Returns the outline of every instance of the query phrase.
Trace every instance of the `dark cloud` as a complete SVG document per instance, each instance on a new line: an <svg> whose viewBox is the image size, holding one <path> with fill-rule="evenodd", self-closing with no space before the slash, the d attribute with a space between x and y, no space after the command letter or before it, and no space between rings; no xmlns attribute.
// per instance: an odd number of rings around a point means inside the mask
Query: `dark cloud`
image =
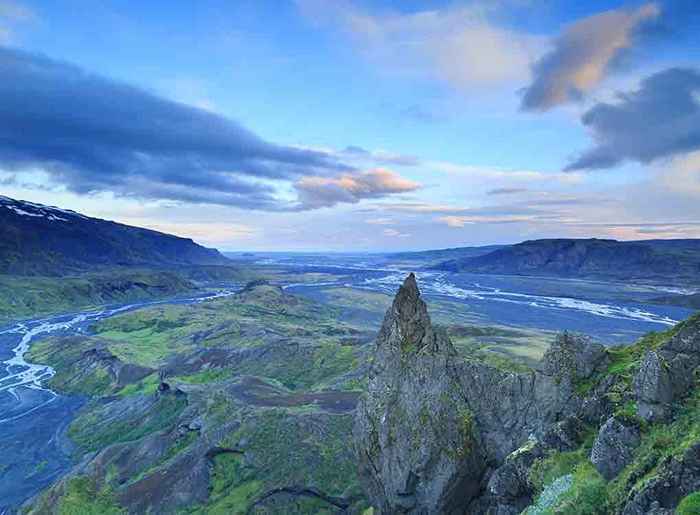
<svg viewBox="0 0 700 515"><path fill-rule="evenodd" d="M599 103L582 116L582 121L592 132L597 145L586 151L565 169L572 170L609 168L626 160L648 163L656 159L700 149L700 73L694 69L673 68L655 74L643 80L639 89L635 92L619 94L617 103Z"/></svg>
<svg viewBox="0 0 700 515"><path fill-rule="evenodd" d="M211 112L161 98L149 92L87 72L77 67L41 56L0 46L0 167L16 173L35 168L44 169L56 181L77 193L108 191L123 196L220 204L272 210L290 208L276 197L275 181L294 181L303 176L350 172L352 168L339 162L337 158L326 153L277 145L265 141L233 121Z"/></svg>
<svg viewBox="0 0 700 515"><path fill-rule="evenodd" d="M661 11L656 3L648 3L636 9L620 9L607 11L582 19L571 25L554 41L553 49L539 60L533 68L533 81L524 92L521 105L524 110L542 111L567 102L579 100L603 79L613 63L628 49L633 46L638 35L649 23L657 19Z"/></svg>

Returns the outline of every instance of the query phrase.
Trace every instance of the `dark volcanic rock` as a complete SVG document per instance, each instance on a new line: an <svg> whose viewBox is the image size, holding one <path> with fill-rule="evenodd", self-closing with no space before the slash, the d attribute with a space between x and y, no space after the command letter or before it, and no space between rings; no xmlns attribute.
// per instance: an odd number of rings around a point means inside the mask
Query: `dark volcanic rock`
<svg viewBox="0 0 700 515"><path fill-rule="evenodd" d="M636 425L626 424L617 418L611 417L600 429L591 451L590 461L605 479L610 480L617 476L633 459L633 452L640 442L640 434L639 429Z"/></svg>

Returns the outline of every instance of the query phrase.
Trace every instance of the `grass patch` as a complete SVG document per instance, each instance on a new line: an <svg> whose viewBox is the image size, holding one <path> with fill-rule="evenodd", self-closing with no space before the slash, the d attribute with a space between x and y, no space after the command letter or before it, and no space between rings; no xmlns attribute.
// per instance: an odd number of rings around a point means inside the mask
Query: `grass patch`
<svg viewBox="0 0 700 515"><path fill-rule="evenodd" d="M117 395L121 397L127 397L133 395L151 395L156 392L160 383L159 377L157 373L152 373L136 383L129 384L125 386L117 392Z"/></svg>
<svg viewBox="0 0 700 515"><path fill-rule="evenodd" d="M79 476L69 480L67 483L65 493L58 502L58 515L124 515L126 511L120 508L112 491L107 487L100 489L96 486L94 480L86 476Z"/></svg>
<svg viewBox="0 0 700 515"><path fill-rule="evenodd" d="M130 413L122 413L117 420L108 418L103 408L98 405L92 405L92 409L81 415L70 424L68 433L72 440L85 451L95 451L113 444L137 440L151 433L170 427L175 421L187 404L186 400L170 396L159 398L155 404L151 406L146 414L140 412Z"/></svg>
<svg viewBox="0 0 700 515"><path fill-rule="evenodd" d="M679 504L676 510L676 515L700 515L700 491L691 494L685 497Z"/></svg>

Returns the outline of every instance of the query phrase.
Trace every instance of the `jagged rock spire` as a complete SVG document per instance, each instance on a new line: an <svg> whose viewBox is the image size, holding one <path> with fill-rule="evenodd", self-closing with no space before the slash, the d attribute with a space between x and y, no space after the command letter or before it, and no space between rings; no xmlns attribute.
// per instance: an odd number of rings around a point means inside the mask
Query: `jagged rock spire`
<svg viewBox="0 0 700 515"><path fill-rule="evenodd" d="M361 480L372 503L382 513L454 513L456 507L466 503L477 492L485 465L469 408L462 397L458 378L453 369L455 353L446 333L434 331L425 303L420 297L415 275L411 273L403 283L386 315L378 338L366 394L359 402L355 418L354 437Z"/></svg>
<svg viewBox="0 0 700 515"><path fill-rule="evenodd" d="M437 335L433 328L426 304L421 298L421 294L417 284L415 273L410 273L398 291L391 306L387 312L377 340L378 347L384 345L408 352L418 352L427 347L427 350L434 351L447 346L450 351L452 347L444 333Z"/></svg>

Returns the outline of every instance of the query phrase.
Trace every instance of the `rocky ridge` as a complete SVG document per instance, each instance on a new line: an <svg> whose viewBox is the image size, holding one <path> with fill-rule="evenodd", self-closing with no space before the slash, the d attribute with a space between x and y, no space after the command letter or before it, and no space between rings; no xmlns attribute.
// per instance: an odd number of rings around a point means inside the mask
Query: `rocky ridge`
<svg viewBox="0 0 700 515"><path fill-rule="evenodd" d="M576 496L585 475L604 494L620 485L626 496L618 506L617 500L599 499L600 513L667 513L699 485L696 444L679 456L656 459L646 469L658 473L650 482L639 482L637 446L646 449L648 436L661 429L644 425L672 415L679 400L696 384L693 372L700 364L700 329L697 321L686 323L666 342L646 352L630 384L627 375L612 373L620 357L584 336L563 333L546 353L540 368L526 373L505 372L478 361L460 360L446 334L433 326L412 273L398 291L377 338L367 389L355 414L354 441L361 481L372 504L382 513L429 513L518 514L532 505L544 485L536 485L537 473L564 455L579 459L574 475L562 476ZM622 405L635 407L639 415L623 413ZM573 502L565 513L585 513Z"/></svg>

